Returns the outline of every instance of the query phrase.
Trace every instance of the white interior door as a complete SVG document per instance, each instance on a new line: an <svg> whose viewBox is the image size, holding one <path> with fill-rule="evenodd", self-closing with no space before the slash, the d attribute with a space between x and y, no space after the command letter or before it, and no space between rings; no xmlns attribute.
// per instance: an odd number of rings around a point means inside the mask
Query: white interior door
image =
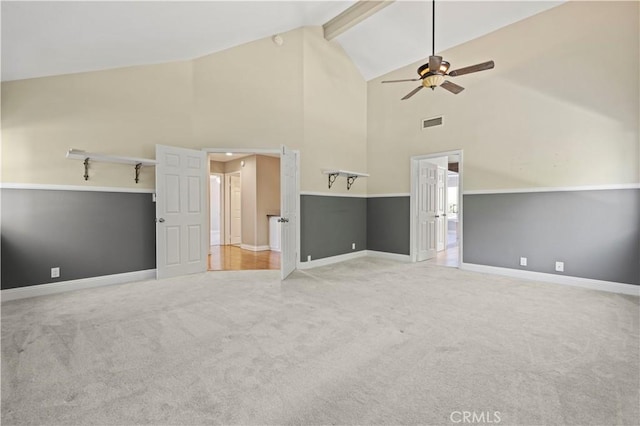
<svg viewBox="0 0 640 426"><path fill-rule="evenodd" d="M430 259L436 256L436 241L437 237L436 216L437 202L436 204L437 192L437 165L424 160L420 160L418 170L417 207L417 261L421 261Z"/></svg>
<svg viewBox="0 0 640 426"><path fill-rule="evenodd" d="M280 164L281 178L281 210L280 214L281 228L281 278L284 279L288 276L296 269L297 251L297 219L298 197L297 156L297 152L291 150L282 145Z"/></svg>
<svg viewBox="0 0 640 426"><path fill-rule="evenodd" d="M156 145L156 232L156 248L157 278L163 278L207 271L208 237L208 225L209 217L207 205L207 187L208 177L207 156L204 151L193 150L160 145Z"/></svg>
<svg viewBox="0 0 640 426"><path fill-rule="evenodd" d="M230 244L242 244L242 223L241 219L242 215L241 202L241 178L240 173L235 173L230 175Z"/></svg>
<svg viewBox="0 0 640 426"><path fill-rule="evenodd" d="M446 219L447 203L447 169L438 166L437 173L437 178L436 213L435 217L436 219L437 241L436 245L438 252L446 249L447 243L447 223Z"/></svg>

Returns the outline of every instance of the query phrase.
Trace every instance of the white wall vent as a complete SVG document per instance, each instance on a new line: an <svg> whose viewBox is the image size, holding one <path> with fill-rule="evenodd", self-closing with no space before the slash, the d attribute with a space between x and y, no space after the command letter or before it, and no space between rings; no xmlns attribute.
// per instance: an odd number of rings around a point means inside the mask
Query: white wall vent
<svg viewBox="0 0 640 426"><path fill-rule="evenodd" d="M422 120L422 129L431 128L429 127L439 126L443 125L443 116L436 116L438 117L434 117Z"/></svg>

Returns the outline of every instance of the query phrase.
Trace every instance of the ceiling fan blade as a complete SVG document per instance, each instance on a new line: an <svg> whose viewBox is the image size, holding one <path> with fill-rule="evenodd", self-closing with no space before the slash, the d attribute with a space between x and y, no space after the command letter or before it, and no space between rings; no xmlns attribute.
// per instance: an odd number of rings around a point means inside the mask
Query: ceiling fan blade
<svg viewBox="0 0 640 426"><path fill-rule="evenodd" d="M415 89L413 90L402 98L401 100L405 100L411 97L423 88L424 86L420 85L422 86L419 86Z"/></svg>
<svg viewBox="0 0 640 426"><path fill-rule="evenodd" d="M444 89L449 91L454 94L458 94L465 89L463 87L449 81L445 80L440 86Z"/></svg>
<svg viewBox="0 0 640 426"><path fill-rule="evenodd" d="M493 60L486 62L466 67L455 70L449 72L448 75L453 77L476 72L492 69L495 65Z"/></svg>
<svg viewBox="0 0 640 426"><path fill-rule="evenodd" d="M430 56L429 59L429 71L432 73L440 69L440 66L442 62L442 57L440 56Z"/></svg>
<svg viewBox="0 0 640 426"><path fill-rule="evenodd" d="M408 82L419 81L422 79L418 78L414 78L416 79L406 79L394 80L390 80L382 81L382 83L389 83L404 82Z"/></svg>

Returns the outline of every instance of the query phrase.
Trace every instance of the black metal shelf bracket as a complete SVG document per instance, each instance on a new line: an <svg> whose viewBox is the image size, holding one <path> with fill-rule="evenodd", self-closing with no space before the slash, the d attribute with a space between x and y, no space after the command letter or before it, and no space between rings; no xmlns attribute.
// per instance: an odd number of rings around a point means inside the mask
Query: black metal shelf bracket
<svg viewBox="0 0 640 426"><path fill-rule="evenodd" d="M328 176L328 188L330 189L338 176L339 176L339 173L329 173Z"/></svg>
<svg viewBox="0 0 640 426"><path fill-rule="evenodd" d="M136 184L139 183L139 179L141 167L142 167L142 163L137 163L135 166L135 182Z"/></svg>
<svg viewBox="0 0 640 426"><path fill-rule="evenodd" d="M89 167L89 158L85 158L84 163L84 167L85 171L84 176L85 181L87 181L89 177L88 171Z"/></svg>
<svg viewBox="0 0 640 426"><path fill-rule="evenodd" d="M347 176L347 189L348 191L351 187L353 183L357 178L359 176L353 175L349 175L351 176Z"/></svg>

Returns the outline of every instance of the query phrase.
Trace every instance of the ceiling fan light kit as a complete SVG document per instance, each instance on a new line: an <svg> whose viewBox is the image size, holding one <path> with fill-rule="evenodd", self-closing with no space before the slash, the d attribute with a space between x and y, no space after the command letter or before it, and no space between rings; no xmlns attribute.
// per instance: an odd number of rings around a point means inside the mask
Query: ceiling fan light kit
<svg viewBox="0 0 640 426"><path fill-rule="evenodd" d="M417 87L402 98L402 100L406 100L425 87L435 90L436 87L440 87L454 94L460 93L464 88L445 79L446 76L453 77L494 68L494 61L490 61L462 68L448 72L450 67L450 63L446 61L440 56L435 56L435 0L432 0L432 54L429 59L428 63L422 65L418 68L417 72L420 77L412 79L392 80L381 81L384 83L390 83L414 81L421 81L422 85Z"/></svg>

